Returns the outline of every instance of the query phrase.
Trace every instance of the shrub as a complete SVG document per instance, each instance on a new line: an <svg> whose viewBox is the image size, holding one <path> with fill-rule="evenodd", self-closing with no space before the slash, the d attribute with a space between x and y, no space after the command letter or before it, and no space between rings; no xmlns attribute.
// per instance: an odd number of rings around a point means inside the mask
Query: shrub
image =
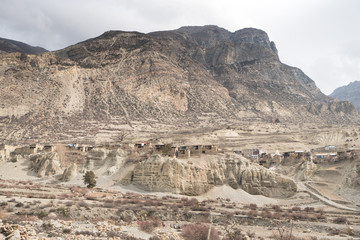
<svg viewBox="0 0 360 240"><path fill-rule="evenodd" d="M163 239L157 236L153 236L148 239L150 240L160 240Z"/></svg>
<svg viewBox="0 0 360 240"><path fill-rule="evenodd" d="M89 205L85 202L83 201L79 201L81 202L78 202L77 206L78 204L78 207L83 207L87 208L88 206Z"/></svg>
<svg viewBox="0 0 360 240"><path fill-rule="evenodd" d="M112 237L110 238L115 237L120 237L120 234L118 232L114 231L108 231L106 232L107 236L108 237Z"/></svg>
<svg viewBox="0 0 360 240"><path fill-rule="evenodd" d="M42 211L38 213L38 216L40 219L46 217L48 214L46 212Z"/></svg>
<svg viewBox="0 0 360 240"><path fill-rule="evenodd" d="M271 219L272 217L272 213L268 210L267 209L261 212L261 216L264 218L268 218Z"/></svg>
<svg viewBox="0 0 360 240"><path fill-rule="evenodd" d="M314 207L305 207L304 211L309 212L314 212L315 211Z"/></svg>
<svg viewBox="0 0 360 240"><path fill-rule="evenodd" d="M256 210L257 208L257 204L250 204L249 207L251 210Z"/></svg>
<svg viewBox="0 0 360 240"><path fill-rule="evenodd" d="M92 188L96 186L96 182L95 177L96 179L95 173L92 171L87 171L83 177L84 184L87 185L88 188Z"/></svg>
<svg viewBox="0 0 360 240"><path fill-rule="evenodd" d="M209 228L210 226L202 224L193 224L189 225L186 225L183 227L182 234L181 234L185 240L195 240L193 239L200 240L207 240L208 238ZM210 238L208 239L215 240L220 240L220 238L217 230L213 227L211 227L210 234Z"/></svg>
<svg viewBox="0 0 360 240"><path fill-rule="evenodd" d="M280 206L278 205L273 205L272 208L273 209L278 212L281 212L282 211Z"/></svg>
<svg viewBox="0 0 360 240"><path fill-rule="evenodd" d="M338 217L334 219L333 222L339 224L343 224L347 223L347 218L345 217Z"/></svg>
<svg viewBox="0 0 360 240"><path fill-rule="evenodd" d="M257 217L258 216L258 212L255 210L250 210L246 215L250 217Z"/></svg>
<svg viewBox="0 0 360 240"><path fill-rule="evenodd" d="M20 202L19 202L14 206L17 207L24 207L24 204Z"/></svg>
<svg viewBox="0 0 360 240"><path fill-rule="evenodd" d="M141 221L139 225L140 230L141 230L148 233L152 233L155 228L161 226L161 222L160 219L150 219L152 220Z"/></svg>
<svg viewBox="0 0 360 240"><path fill-rule="evenodd" d="M301 208L297 206L296 206L292 208L292 211L301 211Z"/></svg>
<svg viewBox="0 0 360 240"><path fill-rule="evenodd" d="M231 228L233 229L226 229L225 238L224 236L223 240L245 240L249 239L250 236L248 236L240 231L242 230L235 228ZM253 239L254 236L253 235L251 239Z"/></svg>

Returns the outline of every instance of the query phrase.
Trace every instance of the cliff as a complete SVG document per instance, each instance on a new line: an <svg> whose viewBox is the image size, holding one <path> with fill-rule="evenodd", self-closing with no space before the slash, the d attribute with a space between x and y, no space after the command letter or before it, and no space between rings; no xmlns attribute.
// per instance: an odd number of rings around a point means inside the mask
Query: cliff
<svg viewBox="0 0 360 240"><path fill-rule="evenodd" d="M144 190L151 191L169 192L188 195L199 195L209 191L212 187L227 184L235 189L240 188L251 194L262 195L270 197L288 197L293 195L297 192L297 187L294 181L290 179L275 173L256 164L250 163L247 159L234 155L223 155L207 156L206 160L195 159L193 164L178 159L164 158L156 155L138 164L120 183L127 185L131 184Z"/></svg>

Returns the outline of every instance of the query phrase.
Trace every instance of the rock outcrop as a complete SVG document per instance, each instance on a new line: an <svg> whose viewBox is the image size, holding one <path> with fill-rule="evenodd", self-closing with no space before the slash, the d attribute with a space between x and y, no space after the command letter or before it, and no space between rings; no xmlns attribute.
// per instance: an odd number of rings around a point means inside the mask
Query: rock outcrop
<svg viewBox="0 0 360 240"><path fill-rule="evenodd" d="M30 167L37 175L39 177L49 176L59 174L62 172L62 168L61 168L57 153L55 152L48 152L50 153L46 153L36 154L30 155L31 166Z"/></svg>
<svg viewBox="0 0 360 240"><path fill-rule="evenodd" d="M57 140L76 135L91 137L96 135L96 129L100 126L111 124L124 126L124 124L156 122L179 127L197 126L202 119L210 114L214 120L213 124L230 119L233 121L254 120L270 121L278 118L282 122L308 122L345 123L356 122L360 119L358 113L350 103L337 101L322 94L313 81L299 69L288 66L280 62L275 44L270 41L266 33L260 30L249 28L233 32L214 26L185 27L172 31L157 32L146 34L135 32L109 31L100 36L55 52L48 52L37 56L17 53L0 54L0 118L1 136L6 140L32 138Z"/></svg>
<svg viewBox="0 0 360 240"><path fill-rule="evenodd" d="M100 168L104 168L108 169L114 167L114 166L117 168L122 166L124 162L125 157L128 156L126 152L120 149L111 150L103 148L94 148L86 154L87 162L86 160L85 168L89 170L99 169Z"/></svg>
<svg viewBox="0 0 360 240"><path fill-rule="evenodd" d="M204 161L199 160L199 164L191 164L181 160L164 157L157 155L153 156L147 160L140 163L120 182L125 185L132 184L142 189L150 191L170 192L174 193L190 195L199 195L208 191L214 186L219 186L227 184L234 188L241 188L251 194L259 194L270 197L288 197L293 195L297 191L297 187L294 181L290 179L275 173L258 165L252 164L248 160L238 156L221 154L217 156L210 156Z"/></svg>
<svg viewBox="0 0 360 240"><path fill-rule="evenodd" d="M66 182L71 180L75 178L76 177L78 172L78 168L76 163L74 163L69 166L69 167L65 169L61 177L61 180Z"/></svg>

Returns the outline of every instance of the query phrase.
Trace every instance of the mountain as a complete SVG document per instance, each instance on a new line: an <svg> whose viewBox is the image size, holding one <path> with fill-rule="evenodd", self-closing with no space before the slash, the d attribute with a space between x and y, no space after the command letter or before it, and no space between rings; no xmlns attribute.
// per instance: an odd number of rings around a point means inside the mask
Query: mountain
<svg viewBox="0 0 360 240"><path fill-rule="evenodd" d="M17 52L29 54L39 54L47 51L46 49L39 47L34 47L27 44L21 42L3 38L0 38L0 53L3 52L9 53L13 52Z"/></svg>
<svg viewBox="0 0 360 240"><path fill-rule="evenodd" d="M0 54L0 82L2 86L0 97L0 118L1 136L4 140L15 139L39 139L62 140L80 136L84 137L95 136L99 129L117 129L123 127L133 129L153 129L163 130L163 126L172 126L176 128L185 128L222 125L232 122L251 121L273 121L277 119L283 123L301 122L350 123L359 121L358 113L351 103L337 101L323 94L316 86L314 82L299 69L285 65L279 59L275 45L262 30L248 28L233 32L214 26L184 27L176 30L157 32L146 34L135 32L109 31L96 38L90 39L58 51L44 53L40 55L27 55L16 53ZM154 124L160 124L158 129Z"/></svg>
<svg viewBox="0 0 360 240"><path fill-rule="evenodd" d="M331 97L336 98L342 101L348 101L352 103L356 108L359 112L360 110L360 81L355 81L345 86L340 87L334 90L333 93L330 94Z"/></svg>

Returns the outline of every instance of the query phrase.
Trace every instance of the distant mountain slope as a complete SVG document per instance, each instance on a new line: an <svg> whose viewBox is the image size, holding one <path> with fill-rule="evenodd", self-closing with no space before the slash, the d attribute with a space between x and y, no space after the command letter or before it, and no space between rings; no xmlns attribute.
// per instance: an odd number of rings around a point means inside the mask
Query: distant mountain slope
<svg viewBox="0 0 360 240"><path fill-rule="evenodd" d="M65 139L75 132L88 136L87 132L105 125L133 127L132 123L150 125L154 123L163 124L179 127L214 126L231 122L252 121L256 120L269 122L278 119L282 122L297 122L345 123L358 122L359 114L351 103L337 101L323 94L316 86L314 82L299 69L288 66L280 62L275 45L262 30L248 28L233 32L215 26L185 27L171 31L155 32L147 34L135 32L109 31L96 38L90 39L58 51L38 55L0 54L0 123L3 127L1 133L4 139L47 137L54 139L60 135Z"/></svg>
<svg viewBox="0 0 360 240"><path fill-rule="evenodd" d="M360 81L355 81L345 86L340 87L334 90L333 93L330 94L330 96L338 99L342 101L347 101L351 102L355 106L358 111L360 111Z"/></svg>
<svg viewBox="0 0 360 240"><path fill-rule="evenodd" d="M34 47L29 45L22 42L12 40L3 38L0 38L0 53L1 51L9 53L12 52L17 52L31 54L37 54L45 52L47 52L47 50L43 48L39 47Z"/></svg>

